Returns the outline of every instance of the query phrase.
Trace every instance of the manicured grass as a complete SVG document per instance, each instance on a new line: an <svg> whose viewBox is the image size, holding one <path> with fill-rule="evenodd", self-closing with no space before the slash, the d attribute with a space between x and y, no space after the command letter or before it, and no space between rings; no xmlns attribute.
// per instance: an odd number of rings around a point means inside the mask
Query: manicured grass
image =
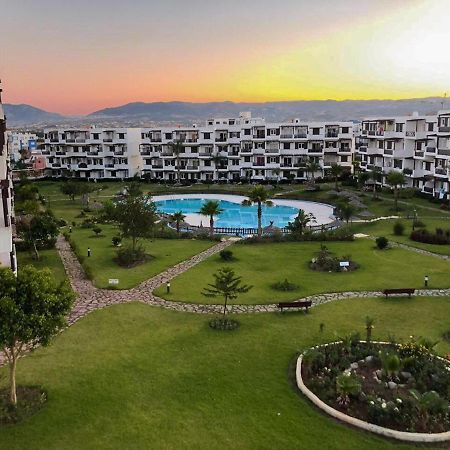
<svg viewBox="0 0 450 450"><path fill-rule="evenodd" d="M39 252L40 256L39 260L34 259L32 254L28 252L22 251L17 253L19 271L22 266L31 265L39 269L49 268L54 276L56 282L61 282L67 279L63 264L56 250L57 249L51 249L47 250L42 250Z"/></svg>
<svg viewBox="0 0 450 450"><path fill-rule="evenodd" d="M405 228L404 235L398 236L394 235L393 231L393 227L397 220L386 220L374 222L366 224L353 224L352 229L357 233L365 233L374 236L384 236L393 241L403 243L415 247L427 250L436 253L450 255L450 245L441 245L422 243L411 240L409 236L412 230L412 220L401 219L400 221L404 224ZM436 228L441 228L445 230L450 229L450 218L432 218L428 217L423 219L419 218L426 226L429 231L434 232Z"/></svg>
<svg viewBox="0 0 450 450"><path fill-rule="evenodd" d="M108 279L112 278L119 279L118 288L125 289L130 288L176 264L208 248L216 243L212 241L188 239L143 239L139 241L151 257L149 261L132 268L122 268L113 260L116 256L117 248L112 245L111 238L118 234L117 228L110 225L101 225L102 237L96 237L91 229L74 228L71 236L76 244L77 257L83 261L83 265L93 276L94 285L103 288L108 287ZM87 257L87 247L91 248L91 257ZM125 246L127 241L122 242Z"/></svg>
<svg viewBox="0 0 450 450"><path fill-rule="evenodd" d="M374 242L366 239L360 239L353 242L325 242L326 246L339 257L349 255L361 266L357 271L346 273L332 273L316 272L309 269L309 263L320 249L320 243L315 242L261 244L236 244L230 247L237 261L225 263L216 255L177 277L171 283L171 293L167 295L162 287L155 292L167 299L198 303L220 303L222 299L205 297L201 293L202 289L213 280L212 275L217 269L226 265L232 267L238 275L242 276L244 282L254 286L249 292L239 296L237 303L250 304L271 303L282 300L291 300L317 293L345 291L380 290L384 288L407 287L419 288L423 286L423 279L426 274L430 277L430 288L450 287L450 266L449 262L398 248L394 248L381 251L376 249ZM299 285L299 290L291 292L282 292L271 289L271 284L286 279L291 282Z"/></svg>
<svg viewBox="0 0 450 450"><path fill-rule="evenodd" d="M412 334L437 339L449 328L450 298L399 299L353 299L321 306L308 313L267 314L240 316L241 328L234 332L218 332L208 329L206 316L172 312L139 304L120 305L94 312L57 337L53 345L21 360L18 366L18 383L41 385L48 391L48 402L38 414L17 426L0 428L1 447L9 450L122 449L252 449L256 448L295 449L407 449L413 446L389 441L347 427L320 413L293 388L291 365L297 352L317 343L329 341L352 330L359 330L364 336L364 319L367 314L375 318L374 339L387 339L390 334L405 339ZM437 348L440 354L450 353L450 344L441 342ZM325 323L324 334L319 333L319 323ZM8 369L2 368L0 374L5 376Z"/></svg>

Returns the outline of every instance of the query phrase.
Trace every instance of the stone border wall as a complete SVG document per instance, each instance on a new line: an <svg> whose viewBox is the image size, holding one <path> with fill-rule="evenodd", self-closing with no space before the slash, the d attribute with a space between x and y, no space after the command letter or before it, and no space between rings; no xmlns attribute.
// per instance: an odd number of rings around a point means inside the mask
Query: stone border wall
<svg viewBox="0 0 450 450"><path fill-rule="evenodd" d="M450 441L450 432L438 433L430 434L399 431L383 427L352 417L333 408L324 402L310 390L306 386L303 381L301 373L303 354L301 354L297 360L296 369L296 379L297 385L300 390L314 405L334 418L353 426L385 437L403 441L419 443L434 443ZM316 348L331 345L335 343L316 346ZM384 342L374 342L374 343L387 344Z"/></svg>

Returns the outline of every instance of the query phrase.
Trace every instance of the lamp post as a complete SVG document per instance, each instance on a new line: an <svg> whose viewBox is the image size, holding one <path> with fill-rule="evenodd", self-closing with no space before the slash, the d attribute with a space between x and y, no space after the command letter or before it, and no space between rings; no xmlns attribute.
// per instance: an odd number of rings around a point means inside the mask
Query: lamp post
<svg viewBox="0 0 450 450"><path fill-rule="evenodd" d="M429 278L427 274L424 278L424 286L427 287L428 287Z"/></svg>
<svg viewBox="0 0 450 450"><path fill-rule="evenodd" d="M417 219L417 211L415 207L413 213L413 219L412 228L413 232L415 230L415 226Z"/></svg>
<svg viewBox="0 0 450 450"><path fill-rule="evenodd" d="M166 286L166 290L167 294L170 294L170 290L171 286L170 282L167 282Z"/></svg>
<svg viewBox="0 0 450 450"><path fill-rule="evenodd" d="M91 251L90 247L88 247L87 252L87 256L90 257L91 255Z"/></svg>

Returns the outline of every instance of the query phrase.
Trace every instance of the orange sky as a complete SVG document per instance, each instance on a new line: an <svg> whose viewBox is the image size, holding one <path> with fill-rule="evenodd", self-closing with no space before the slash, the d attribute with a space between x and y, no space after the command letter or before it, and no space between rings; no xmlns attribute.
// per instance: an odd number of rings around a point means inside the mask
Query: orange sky
<svg viewBox="0 0 450 450"><path fill-rule="evenodd" d="M15 0L4 7L6 15L1 27L0 74L3 81L4 102L27 103L49 110L70 114L79 114L134 101L268 101L272 100L397 98L439 96L450 89L450 0L313 0L247 1L229 0L223 5L205 0L130 1L102 0L70 2L65 0Z"/></svg>

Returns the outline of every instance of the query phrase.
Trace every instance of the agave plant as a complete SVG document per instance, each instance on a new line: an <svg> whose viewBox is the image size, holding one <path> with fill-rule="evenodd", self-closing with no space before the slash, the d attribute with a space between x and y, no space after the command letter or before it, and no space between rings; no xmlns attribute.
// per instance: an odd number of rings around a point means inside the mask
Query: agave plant
<svg viewBox="0 0 450 450"><path fill-rule="evenodd" d="M360 378L356 375L349 372L345 372L336 378L336 390L339 395L337 398L337 402L342 408L347 408L350 403L350 396L354 396L358 395L361 391L361 383Z"/></svg>
<svg viewBox="0 0 450 450"><path fill-rule="evenodd" d="M435 391L430 391L423 393L421 393L414 389L409 391L414 400L420 423L425 430L430 417L430 413L437 413L446 411L449 407L449 403L443 398Z"/></svg>
<svg viewBox="0 0 450 450"><path fill-rule="evenodd" d="M366 316L365 322L366 330L366 339L367 343L370 343L372 336L372 331L374 327L374 318L370 317L371 316Z"/></svg>

